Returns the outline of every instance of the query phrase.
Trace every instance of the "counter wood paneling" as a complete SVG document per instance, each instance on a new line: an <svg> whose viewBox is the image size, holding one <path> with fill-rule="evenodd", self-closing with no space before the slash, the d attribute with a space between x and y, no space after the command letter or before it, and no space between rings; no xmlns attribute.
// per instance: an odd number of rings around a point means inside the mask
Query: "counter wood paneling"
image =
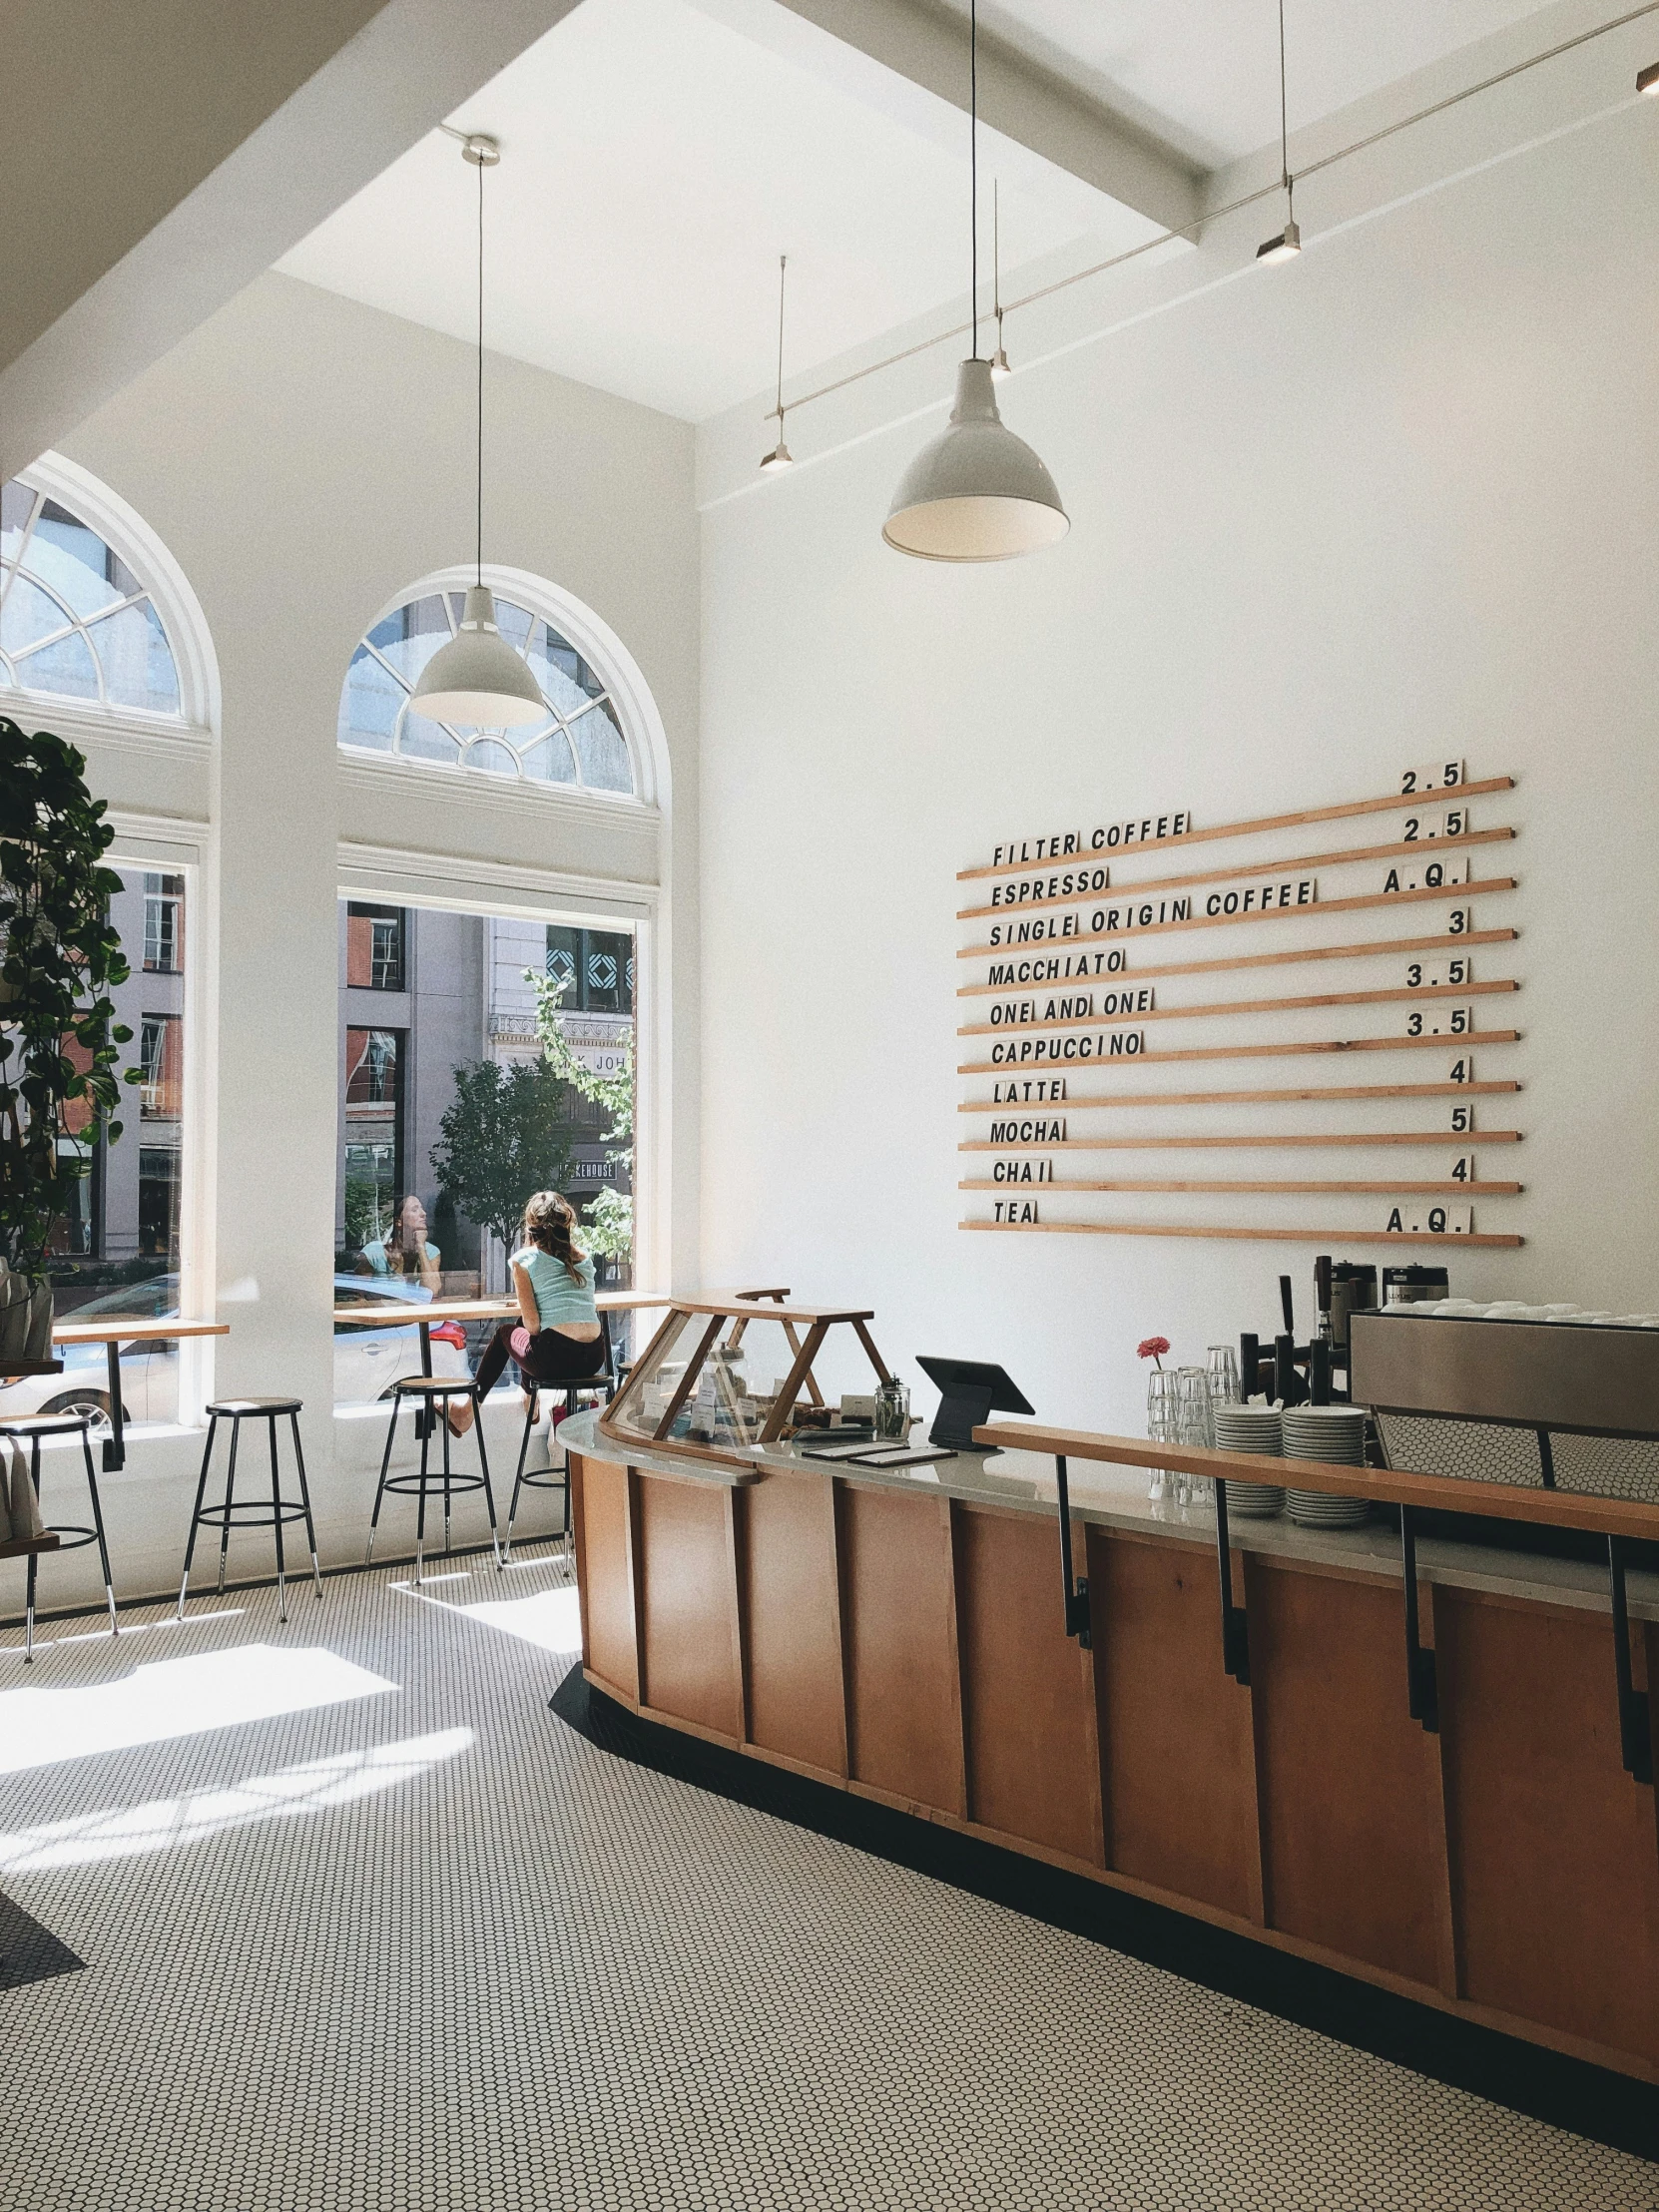
<svg viewBox="0 0 1659 2212"><path fill-rule="evenodd" d="M634 1711L1117 1887L1480 2022L1659 2082L1659 1831L1654 1792L1621 1765L1605 1572L1567 1562L1422 1540L1417 1551L1422 1640L1435 1648L1441 1732L1428 1734L1408 1717L1397 1540L1382 1527L1323 1533L1279 1522L1234 1522L1233 1587L1248 1616L1249 1686L1223 1671L1214 1517L1149 1504L1139 1470L1072 1461L1076 1569L1089 1577L1093 1649L1064 1634L1052 1463L1022 1453L942 1464L943 1481L807 1462L781 1448L727 1466L641 1448L624 1467L581 1415L566 1425L587 1671L595 1686ZM1659 1579L1631 1573L1632 1648L1638 1686L1659 1677Z"/></svg>

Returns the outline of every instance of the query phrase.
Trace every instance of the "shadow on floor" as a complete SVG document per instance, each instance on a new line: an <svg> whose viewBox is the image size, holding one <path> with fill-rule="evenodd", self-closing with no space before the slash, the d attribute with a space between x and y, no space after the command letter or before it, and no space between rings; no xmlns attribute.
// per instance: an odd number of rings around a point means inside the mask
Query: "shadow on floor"
<svg viewBox="0 0 1659 2212"><path fill-rule="evenodd" d="M14 1988L83 1968L84 1961L50 1932L4 1895L0 1895L0 1990Z"/></svg>
<svg viewBox="0 0 1659 2212"><path fill-rule="evenodd" d="M1145 1900L639 1718L590 1685L576 1664L549 1703L567 1725L610 1754L800 1826L1150 1963L1400 2066L1589 2139L1651 2160L1659 2143L1659 2087L1466 2021Z"/></svg>

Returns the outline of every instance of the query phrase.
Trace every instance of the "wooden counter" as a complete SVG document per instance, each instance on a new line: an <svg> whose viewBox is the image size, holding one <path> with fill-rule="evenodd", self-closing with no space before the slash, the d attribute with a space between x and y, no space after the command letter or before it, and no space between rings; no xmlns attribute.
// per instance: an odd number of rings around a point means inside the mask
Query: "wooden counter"
<svg viewBox="0 0 1659 2212"><path fill-rule="evenodd" d="M632 1712L1163 1904L1449 2012L1659 2082L1659 1841L1654 1792L1622 1765L1606 1574L1566 1560L1422 1540L1416 1554L1422 1642L1435 1648L1440 1730L1430 1734L1407 1713L1399 1539L1381 1523L1342 1533L1234 1518L1230 1533L1234 1594L1249 1618L1249 1685L1223 1670L1215 1514L1148 1502L1144 1472L1073 1459L1070 1518L1078 1572L1089 1577L1092 1649L1064 1627L1053 1459L1015 1451L902 1474L832 1467L772 1447L739 1467L614 1446L581 1415L566 1424L587 1679ZM1628 1583L1635 1681L1659 1685L1659 1576L1631 1572Z"/></svg>

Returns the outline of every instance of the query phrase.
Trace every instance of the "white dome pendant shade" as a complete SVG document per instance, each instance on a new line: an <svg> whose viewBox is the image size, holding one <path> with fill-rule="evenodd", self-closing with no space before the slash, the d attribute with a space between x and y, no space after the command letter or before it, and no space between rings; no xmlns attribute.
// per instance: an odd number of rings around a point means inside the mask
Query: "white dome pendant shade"
<svg viewBox="0 0 1659 2212"><path fill-rule="evenodd" d="M1022 556L1056 543L1070 526L1052 477L1036 452L1002 423L994 394L992 362L973 357L959 364L955 404L946 430L918 454L901 481L881 533L890 547L920 558L952 562L987 562Z"/></svg>
<svg viewBox="0 0 1659 2212"><path fill-rule="evenodd" d="M500 159L499 143L481 132L463 140L461 157L477 171L476 476L475 584L468 588L456 635L431 657L412 692L412 704L427 718L454 726L494 729L521 726L543 719L548 712L541 691L525 661L502 636L497 626L492 591L483 583L484 319L484 176Z"/></svg>
<svg viewBox="0 0 1659 2212"><path fill-rule="evenodd" d="M494 728L521 726L546 718L547 710L540 690L526 662L501 635L496 623L492 592L479 583L467 589L463 616L456 635L429 660L412 694L412 704L422 715L445 724Z"/></svg>

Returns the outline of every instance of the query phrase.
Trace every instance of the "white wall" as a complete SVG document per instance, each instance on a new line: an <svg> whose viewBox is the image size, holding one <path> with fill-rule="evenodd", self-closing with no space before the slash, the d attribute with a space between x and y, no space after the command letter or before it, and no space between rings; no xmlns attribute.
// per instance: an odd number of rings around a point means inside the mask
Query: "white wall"
<svg viewBox="0 0 1659 2212"><path fill-rule="evenodd" d="M488 363L487 557L550 580L592 609L635 657L665 726L671 765L673 841L660 853L654 825L593 803L566 806L374 764L342 766L334 734L342 675L359 635L405 585L470 553L473 353L454 341L279 276L266 276L65 440L66 455L102 479L157 531L197 591L217 652L224 701L221 743L160 764L129 748L89 746L94 787L121 809L205 817L218 968L208 979L210 1272L201 1295L234 1325L213 1364L219 1391L291 1391L305 1399L305 1445L330 1560L361 1546L383 1423L332 1419L331 1290L337 1096L337 917L341 849L387 848L410 895L463 895L469 875L510 905L514 886L562 876L627 902L664 887L657 943L681 1043L667 1066L666 1158L679 1206L657 1264L695 1274L696 1175L673 1176L675 1151L696 1144L697 548L690 432L683 424L493 355ZM128 1471L105 1479L105 1505L121 1589L152 1591L177 1579L199 1442L180 1436L135 1441ZM87 1552L42 1569L42 1604L55 1604L96 1582ZM246 1569L270 1555L245 1545Z"/></svg>
<svg viewBox="0 0 1659 2212"><path fill-rule="evenodd" d="M705 439L703 804L704 1275L791 1281L802 1295L868 1300L889 1359L927 1351L1003 1359L1048 1418L1134 1428L1144 1399L1135 1341L1162 1331L1184 1357L1274 1319L1281 1268L1308 1284L1314 1247L958 1233L955 869L990 858L995 839L1189 804L1206 824L1386 791L1412 760L1463 753L1473 775L1513 772L1520 788L1476 823L1517 822L1520 892L1490 919L1516 920L1522 1197L1493 1224L1523 1231L1521 1252L1454 1254L1456 1289L1659 1309L1652 1127L1659 1091L1653 651L1659 442L1653 389L1659 233L1655 117L1641 104L1528 152L1324 235L1312 188L1301 263L1256 273L1238 227L1127 299L1090 304L1096 326L1003 388L1005 415L1048 459L1074 517L1070 539L1031 561L974 571L907 562L882 547L878 524L902 466L939 419L886 421L878 379L815 463L750 489L721 459L741 446L730 424ZM791 443L814 452L814 416L801 416ZM1440 175L1456 174L1456 148L1434 145ZM1274 987L1317 989L1293 968Z"/></svg>

